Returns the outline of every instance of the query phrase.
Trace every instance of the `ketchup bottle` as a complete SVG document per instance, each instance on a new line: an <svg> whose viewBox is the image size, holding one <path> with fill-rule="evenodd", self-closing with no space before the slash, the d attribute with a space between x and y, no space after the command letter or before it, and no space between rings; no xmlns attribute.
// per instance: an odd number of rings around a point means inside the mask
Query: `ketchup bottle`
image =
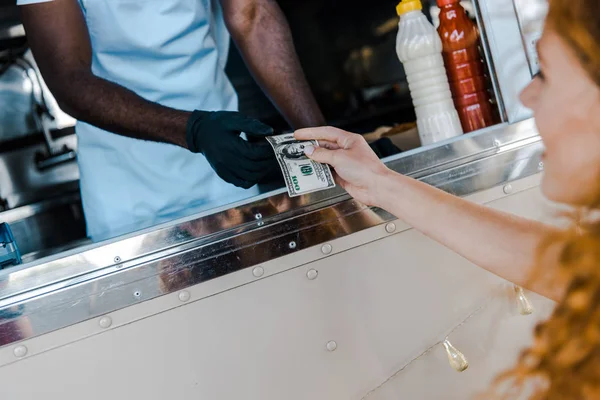
<svg viewBox="0 0 600 400"><path fill-rule="evenodd" d="M486 78L484 62L481 57L479 49L480 45L480 38L477 26L467 15L459 0L436 0L440 10L440 24L438 31L442 41L444 60L455 106L460 118L462 127L465 133L470 132L496 124L495 114L492 107L489 83Z"/></svg>

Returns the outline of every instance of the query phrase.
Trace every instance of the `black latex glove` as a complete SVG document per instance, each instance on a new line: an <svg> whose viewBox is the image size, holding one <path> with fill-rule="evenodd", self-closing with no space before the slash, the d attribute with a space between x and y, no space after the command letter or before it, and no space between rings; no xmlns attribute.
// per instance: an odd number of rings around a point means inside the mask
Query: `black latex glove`
<svg viewBox="0 0 600 400"><path fill-rule="evenodd" d="M194 111L187 124L187 142L189 150L195 153L203 153L211 166L220 178L238 187L247 189L260 182L277 167L277 162L272 148L266 140L256 143L250 143L240 137L240 133L244 131L247 135L268 136L273 134L273 129L257 120L248 117L240 113L224 111L216 112Z"/></svg>
<svg viewBox="0 0 600 400"><path fill-rule="evenodd" d="M378 140L369 144L371 148L376 154L380 159L394 155L403 152L398 147L394 145L392 141L388 138L382 138Z"/></svg>

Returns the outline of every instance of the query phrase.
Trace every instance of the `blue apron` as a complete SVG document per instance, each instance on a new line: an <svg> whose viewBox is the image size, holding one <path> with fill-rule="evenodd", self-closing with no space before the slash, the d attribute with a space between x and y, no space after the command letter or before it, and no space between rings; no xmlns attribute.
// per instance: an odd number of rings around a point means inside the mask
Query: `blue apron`
<svg viewBox="0 0 600 400"><path fill-rule="evenodd" d="M93 51L93 74L126 87L147 100L180 110L237 110L238 102L235 92L224 71L229 49L229 37L218 0L80 0L90 34ZM81 192L89 236L95 241L106 239L188 215L202 210L256 195L256 188L247 191L236 188L218 178L204 157L176 146L133 139L107 132L80 121L76 128L78 139L78 159L81 176Z"/></svg>

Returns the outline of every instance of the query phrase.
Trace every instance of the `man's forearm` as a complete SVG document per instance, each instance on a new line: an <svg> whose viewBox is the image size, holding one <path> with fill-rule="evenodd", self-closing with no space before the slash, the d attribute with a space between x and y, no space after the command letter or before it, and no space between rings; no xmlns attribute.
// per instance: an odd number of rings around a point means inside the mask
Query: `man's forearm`
<svg viewBox="0 0 600 400"><path fill-rule="evenodd" d="M87 25L79 0L60 0L22 6L20 10L22 20L27 32L28 42L38 63L41 72L48 86L62 108L77 119L118 134L140 139L169 143L186 147L186 126L188 113L170 109L145 100L128 89L93 75L91 68L92 60L92 48Z"/></svg>
<svg viewBox="0 0 600 400"><path fill-rule="evenodd" d="M112 82L94 76L90 71L73 72L60 79L63 83L59 85L54 85L53 91L63 109L77 119L114 133L138 139L174 144L186 148L186 126L190 113L169 108L146 100L129 90Z"/></svg>
<svg viewBox="0 0 600 400"><path fill-rule="evenodd" d="M234 39L255 79L289 123L295 129L325 125L325 119L315 99L306 79L295 50L291 33L286 19L275 0L263 0L255 3L253 7L237 12L233 22L229 21L228 25Z"/></svg>

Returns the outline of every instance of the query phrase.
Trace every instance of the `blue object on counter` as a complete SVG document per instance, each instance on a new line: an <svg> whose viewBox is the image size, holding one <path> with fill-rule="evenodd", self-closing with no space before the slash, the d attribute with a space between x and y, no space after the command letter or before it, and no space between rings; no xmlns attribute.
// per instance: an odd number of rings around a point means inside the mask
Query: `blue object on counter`
<svg viewBox="0 0 600 400"><path fill-rule="evenodd" d="M18 265L22 262L20 253L17 245L11 230L7 223L0 223L0 269Z"/></svg>

